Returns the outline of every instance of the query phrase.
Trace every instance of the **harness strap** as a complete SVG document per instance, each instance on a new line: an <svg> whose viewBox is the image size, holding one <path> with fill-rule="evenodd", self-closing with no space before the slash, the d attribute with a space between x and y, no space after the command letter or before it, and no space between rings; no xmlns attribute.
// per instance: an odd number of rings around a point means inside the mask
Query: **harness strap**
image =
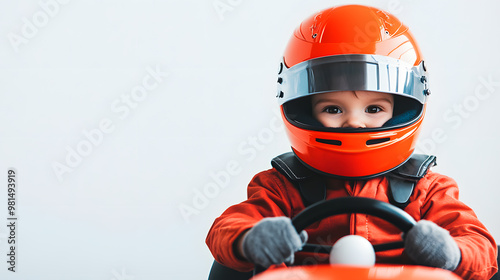
<svg viewBox="0 0 500 280"><path fill-rule="evenodd" d="M299 190L304 203L306 207L319 201L322 201L326 199L326 182L323 177L309 169L300 162L292 152L289 152L276 157L271 161L271 165L290 180Z"/></svg>
<svg viewBox="0 0 500 280"><path fill-rule="evenodd" d="M389 183L390 194L389 199L392 204L402 209L404 209L409 203L409 199L412 194L417 183L428 172L429 168L436 165L436 157L432 155L413 154L408 161L396 169L387 174L387 176Z"/></svg>
<svg viewBox="0 0 500 280"><path fill-rule="evenodd" d="M293 152L288 152L274 158L271 162L272 166L276 169L295 185L299 190L304 203L306 207L315 203L326 199L326 182L325 177L315 172L308 168L301 162L297 158ZM389 200L392 204L402 209L408 205L409 199L413 192L416 184L428 172L429 168L436 165L436 157L431 155L413 154L409 160L399 167L386 175L389 181L389 187L390 191Z"/></svg>

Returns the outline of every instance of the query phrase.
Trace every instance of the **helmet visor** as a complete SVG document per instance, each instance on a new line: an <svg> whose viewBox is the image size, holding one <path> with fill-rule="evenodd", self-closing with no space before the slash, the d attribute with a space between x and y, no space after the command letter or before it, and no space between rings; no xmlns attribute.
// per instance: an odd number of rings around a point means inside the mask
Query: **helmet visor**
<svg viewBox="0 0 500 280"><path fill-rule="evenodd" d="M323 57L312 59L287 68L283 61L278 80L278 93L277 97L280 105L295 99L315 94L328 92L360 90L382 92L410 97L417 100L422 104L426 102L428 91L426 71L423 61L416 67L394 58L376 55L351 54Z"/></svg>

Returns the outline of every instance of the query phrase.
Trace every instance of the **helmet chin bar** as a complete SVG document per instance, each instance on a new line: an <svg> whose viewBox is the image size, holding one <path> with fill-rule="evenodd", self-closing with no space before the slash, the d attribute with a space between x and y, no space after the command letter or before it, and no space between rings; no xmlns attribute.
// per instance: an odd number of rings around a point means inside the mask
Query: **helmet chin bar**
<svg viewBox="0 0 500 280"><path fill-rule="evenodd" d="M321 174L343 179L368 179L382 175L398 167L409 159L415 148L415 140L418 136L425 113L425 105L417 118L413 122L390 127L359 129L328 128L316 129L309 125L299 126L289 120L285 115L284 104L282 110L282 115L285 125L285 130L291 143L292 149L296 156L309 168Z"/></svg>
<svg viewBox="0 0 500 280"><path fill-rule="evenodd" d="M332 178L351 181L362 180L367 180L375 178L386 174L391 172L395 170L406 163L410 158L411 155L398 165L394 167L380 172L375 174L364 175L358 176L348 176L337 174L329 173L315 168L308 164L297 156L297 154L294 149L293 151L299 161L305 166L314 172L321 175Z"/></svg>
<svg viewBox="0 0 500 280"><path fill-rule="evenodd" d="M311 59L287 68L283 60L280 66L278 81L277 97L280 105L298 98L320 93L339 91L350 91L359 90L389 93L414 98L424 105L430 92L428 88L428 80L423 60L416 66L412 66L400 60L394 58L378 55L350 54L329 56Z"/></svg>

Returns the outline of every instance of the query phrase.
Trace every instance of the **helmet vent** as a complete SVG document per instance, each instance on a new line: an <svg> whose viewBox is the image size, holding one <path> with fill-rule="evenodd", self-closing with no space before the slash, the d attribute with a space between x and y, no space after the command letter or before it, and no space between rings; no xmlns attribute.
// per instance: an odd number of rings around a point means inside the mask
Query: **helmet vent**
<svg viewBox="0 0 500 280"><path fill-rule="evenodd" d="M316 140L317 142L331 145L341 146L342 144L343 143L339 140L335 140L325 139L316 138Z"/></svg>
<svg viewBox="0 0 500 280"><path fill-rule="evenodd" d="M390 139L388 136L387 138L383 138L367 140L366 143L366 145L371 145L383 143L389 141Z"/></svg>

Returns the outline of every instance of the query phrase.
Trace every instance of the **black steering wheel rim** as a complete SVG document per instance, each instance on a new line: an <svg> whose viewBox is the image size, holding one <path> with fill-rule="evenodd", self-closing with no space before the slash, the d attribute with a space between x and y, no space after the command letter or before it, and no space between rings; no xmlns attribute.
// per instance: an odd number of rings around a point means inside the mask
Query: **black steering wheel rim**
<svg viewBox="0 0 500 280"><path fill-rule="evenodd" d="M398 228L404 233L407 233L417 222L407 213L401 209L395 206L385 202L369 198L361 197L342 197L334 199L318 202L308 207L292 219L292 224L299 233L310 225L325 218L332 216L341 214L360 213L378 217L392 224ZM332 246L311 244L306 244L301 251L329 253ZM400 248L405 245L401 240L400 242L389 243L373 245L376 252Z"/></svg>
<svg viewBox="0 0 500 280"><path fill-rule="evenodd" d="M417 223L409 214L397 207L382 201L363 197L342 197L339 198L317 202L304 210L292 219L292 223L297 231L299 233L308 226L318 221L331 216L342 214L357 213L366 214L378 217L389 222L397 227L405 233L413 227Z"/></svg>

